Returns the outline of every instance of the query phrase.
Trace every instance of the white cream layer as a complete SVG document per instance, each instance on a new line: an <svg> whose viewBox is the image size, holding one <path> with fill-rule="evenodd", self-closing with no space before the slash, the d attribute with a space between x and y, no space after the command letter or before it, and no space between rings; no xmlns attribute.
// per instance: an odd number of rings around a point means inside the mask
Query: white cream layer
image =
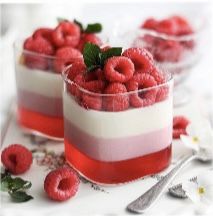
<svg viewBox="0 0 213 216"><path fill-rule="evenodd" d="M59 98L62 97L63 84L63 80L62 79L61 74L52 73L48 71L44 71L36 69L31 69L25 66L18 63L16 65L16 79L17 87L23 90L39 94L44 96L51 97L55 97Z"/></svg>
<svg viewBox="0 0 213 216"><path fill-rule="evenodd" d="M172 124L173 115L172 110L172 96L166 100L147 107L134 109L130 109L126 111L118 112L106 112L102 111L88 110L84 108L77 104L71 96L64 92L63 94L64 118L65 118L82 131L86 133L95 137L104 138L115 138L133 136L155 131L160 129L165 128Z"/></svg>

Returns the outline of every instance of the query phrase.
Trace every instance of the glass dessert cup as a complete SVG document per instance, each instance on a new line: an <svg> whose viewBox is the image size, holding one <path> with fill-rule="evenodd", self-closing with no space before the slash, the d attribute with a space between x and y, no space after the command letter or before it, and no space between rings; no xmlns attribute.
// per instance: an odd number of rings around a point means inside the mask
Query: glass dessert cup
<svg viewBox="0 0 213 216"><path fill-rule="evenodd" d="M193 69L201 60L205 50L207 32L206 32L208 23L205 18L196 19L190 20L193 25L194 33L186 35L176 36L160 33L154 30L146 29L143 28L135 30L131 30L127 32L117 33L116 38L117 36L116 42L120 41L120 46L127 47L144 47L150 51L158 65L159 65L172 73L174 78L174 105L177 106L184 104L189 101L189 96L190 92L185 88L184 83L189 76L193 71Z"/></svg>
<svg viewBox="0 0 213 216"><path fill-rule="evenodd" d="M17 92L17 118L18 122L23 129L27 132L37 135L49 138L55 140L63 140L64 131L63 128L63 117L62 98L63 82L61 77L61 73L54 71L54 64L59 63L63 59L57 59L52 56L44 55L22 49L23 40L17 40L14 45L15 63L16 80Z"/></svg>
<svg viewBox="0 0 213 216"><path fill-rule="evenodd" d="M125 183L159 172L169 166L171 158L172 128L173 114L173 81L171 74L167 74L168 79L164 84L136 91L118 94L101 94L88 91L79 86L69 79L69 67L63 71L64 87L63 97L64 119L64 137L65 153L66 159L70 166L90 181L100 184L107 185ZM138 96L147 97L151 95L155 97L158 95L158 100L151 105L138 108L130 107L122 112L116 109L117 105L124 107L126 102ZM109 106L115 107L114 111L106 111L103 106ZM90 109L90 102L97 105L95 109Z"/></svg>

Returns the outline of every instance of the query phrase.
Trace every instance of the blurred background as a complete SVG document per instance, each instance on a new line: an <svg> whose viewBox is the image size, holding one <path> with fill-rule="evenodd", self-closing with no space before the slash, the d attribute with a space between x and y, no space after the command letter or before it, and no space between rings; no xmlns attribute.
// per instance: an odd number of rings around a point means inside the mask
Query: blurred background
<svg viewBox="0 0 213 216"><path fill-rule="evenodd" d="M212 39L213 25L212 21L213 9L211 2L200 1L184 3L172 2L156 2L144 1L140 3L86 3L74 1L68 4L1 4L0 18L1 22L0 49L0 71L1 77L0 82L1 90L0 94L1 98L1 126L4 121L6 114L15 98L15 77L13 59L13 43L17 37L25 37L30 35L37 27L46 26L53 27L57 25L57 17L69 19L75 18L85 23L96 22L100 22L104 25L104 30L103 34L107 36L109 42L116 46L116 42L114 39L118 32L124 32L130 29L136 28L148 17L153 16L157 18L175 14L186 15L191 21L196 20L204 19L206 23L206 44L203 48L204 55L202 59L194 68L189 78L185 81L185 85L195 94L201 95L210 105L206 106L213 110L212 97L213 99L213 72L212 65L213 56Z"/></svg>

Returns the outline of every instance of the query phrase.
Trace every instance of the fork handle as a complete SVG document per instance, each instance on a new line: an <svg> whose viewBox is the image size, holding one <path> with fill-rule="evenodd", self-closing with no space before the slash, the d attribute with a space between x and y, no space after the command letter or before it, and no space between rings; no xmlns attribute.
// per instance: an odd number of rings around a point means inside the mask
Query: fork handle
<svg viewBox="0 0 213 216"><path fill-rule="evenodd" d="M153 206L153 205L158 198L160 197L167 187L178 173L182 168L186 166L186 165L197 157L196 155L190 155L181 160L172 170L159 181L142 195L128 205L127 208L129 211L137 213L142 213L146 210Z"/></svg>

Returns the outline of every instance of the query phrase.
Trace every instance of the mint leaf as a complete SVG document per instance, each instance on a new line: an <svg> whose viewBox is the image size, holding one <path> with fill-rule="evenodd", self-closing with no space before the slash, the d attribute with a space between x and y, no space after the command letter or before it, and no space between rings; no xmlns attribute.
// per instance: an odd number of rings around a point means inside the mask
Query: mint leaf
<svg viewBox="0 0 213 216"><path fill-rule="evenodd" d="M1 180L7 176L11 176L8 170L4 170L4 172L1 172Z"/></svg>
<svg viewBox="0 0 213 216"><path fill-rule="evenodd" d="M72 21L79 26L82 33L84 31L82 23L78 21L75 19Z"/></svg>
<svg viewBox="0 0 213 216"><path fill-rule="evenodd" d="M109 58L113 57L114 56L121 56L122 50L122 48L120 47L115 47L111 48L101 53L100 61L102 68L104 65L105 61Z"/></svg>
<svg viewBox="0 0 213 216"><path fill-rule="evenodd" d="M103 52L101 51L100 47L94 44L90 43L86 43L83 50L84 63L86 64L88 72L92 71L98 68L102 68L103 69L105 62L108 58L110 58L114 56L120 56L122 52L122 48L120 47L114 47L107 50Z"/></svg>
<svg viewBox="0 0 213 216"><path fill-rule="evenodd" d="M97 33L102 31L102 25L99 23L96 23L92 24L88 24L85 30L85 33Z"/></svg>
<svg viewBox="0 0 213 216"><path fill-rule="evenodd" d="M30 200L34 198L32 196L27 194L26 192L22 191L17 191L15 192L9 192L9 193L11 197L14 202L25 202Z"/></svg>
<svg viewBox="0 0 213 216"><path fill-rule="evenodd" d="M66 21L67 21L69 20L64 18L58 17L57 18L57 22L60 23Z"/></svg>
<svg viewBox="0 0 213 216"><path fill-rule="evenodd" d="M86 43L83 50L84 63L86 64L88 71L91 71L100 66L100 57L101 51L100 47L94 44L90 43Z"/></svg>
<svg viewBox="0 0 213 216"><path fill-rule="evenodd" d="M1 191L3 191L8 192L11 197L13 201L18 202L23 202L27 201L31 199L33 199L33 197L27 194L26 194L25 190L30 188L32 186L31 182L21 179L23 178L17 177L13 178L6 170L4 173L1 173Z"/></svg>
<svg viewBox="0 0 213 216"><path fill-rule="evenodd" d="M8 175L6 175L2 178L1 179L1 191L9 191L11 187L13 180L10 175L6 174ZM0 175L3 176L3 174Z"/></svg>
<svg viewBox="0 0 213 216"><path fill-rule="evenodd" d="M17 177L15 178L14 178L12 183L10 187L10 190L15 191L22 189L22 190L25 189L26 189L30 188L32 184L30 183L32 182L26 181L18 177Z"/></svg>

